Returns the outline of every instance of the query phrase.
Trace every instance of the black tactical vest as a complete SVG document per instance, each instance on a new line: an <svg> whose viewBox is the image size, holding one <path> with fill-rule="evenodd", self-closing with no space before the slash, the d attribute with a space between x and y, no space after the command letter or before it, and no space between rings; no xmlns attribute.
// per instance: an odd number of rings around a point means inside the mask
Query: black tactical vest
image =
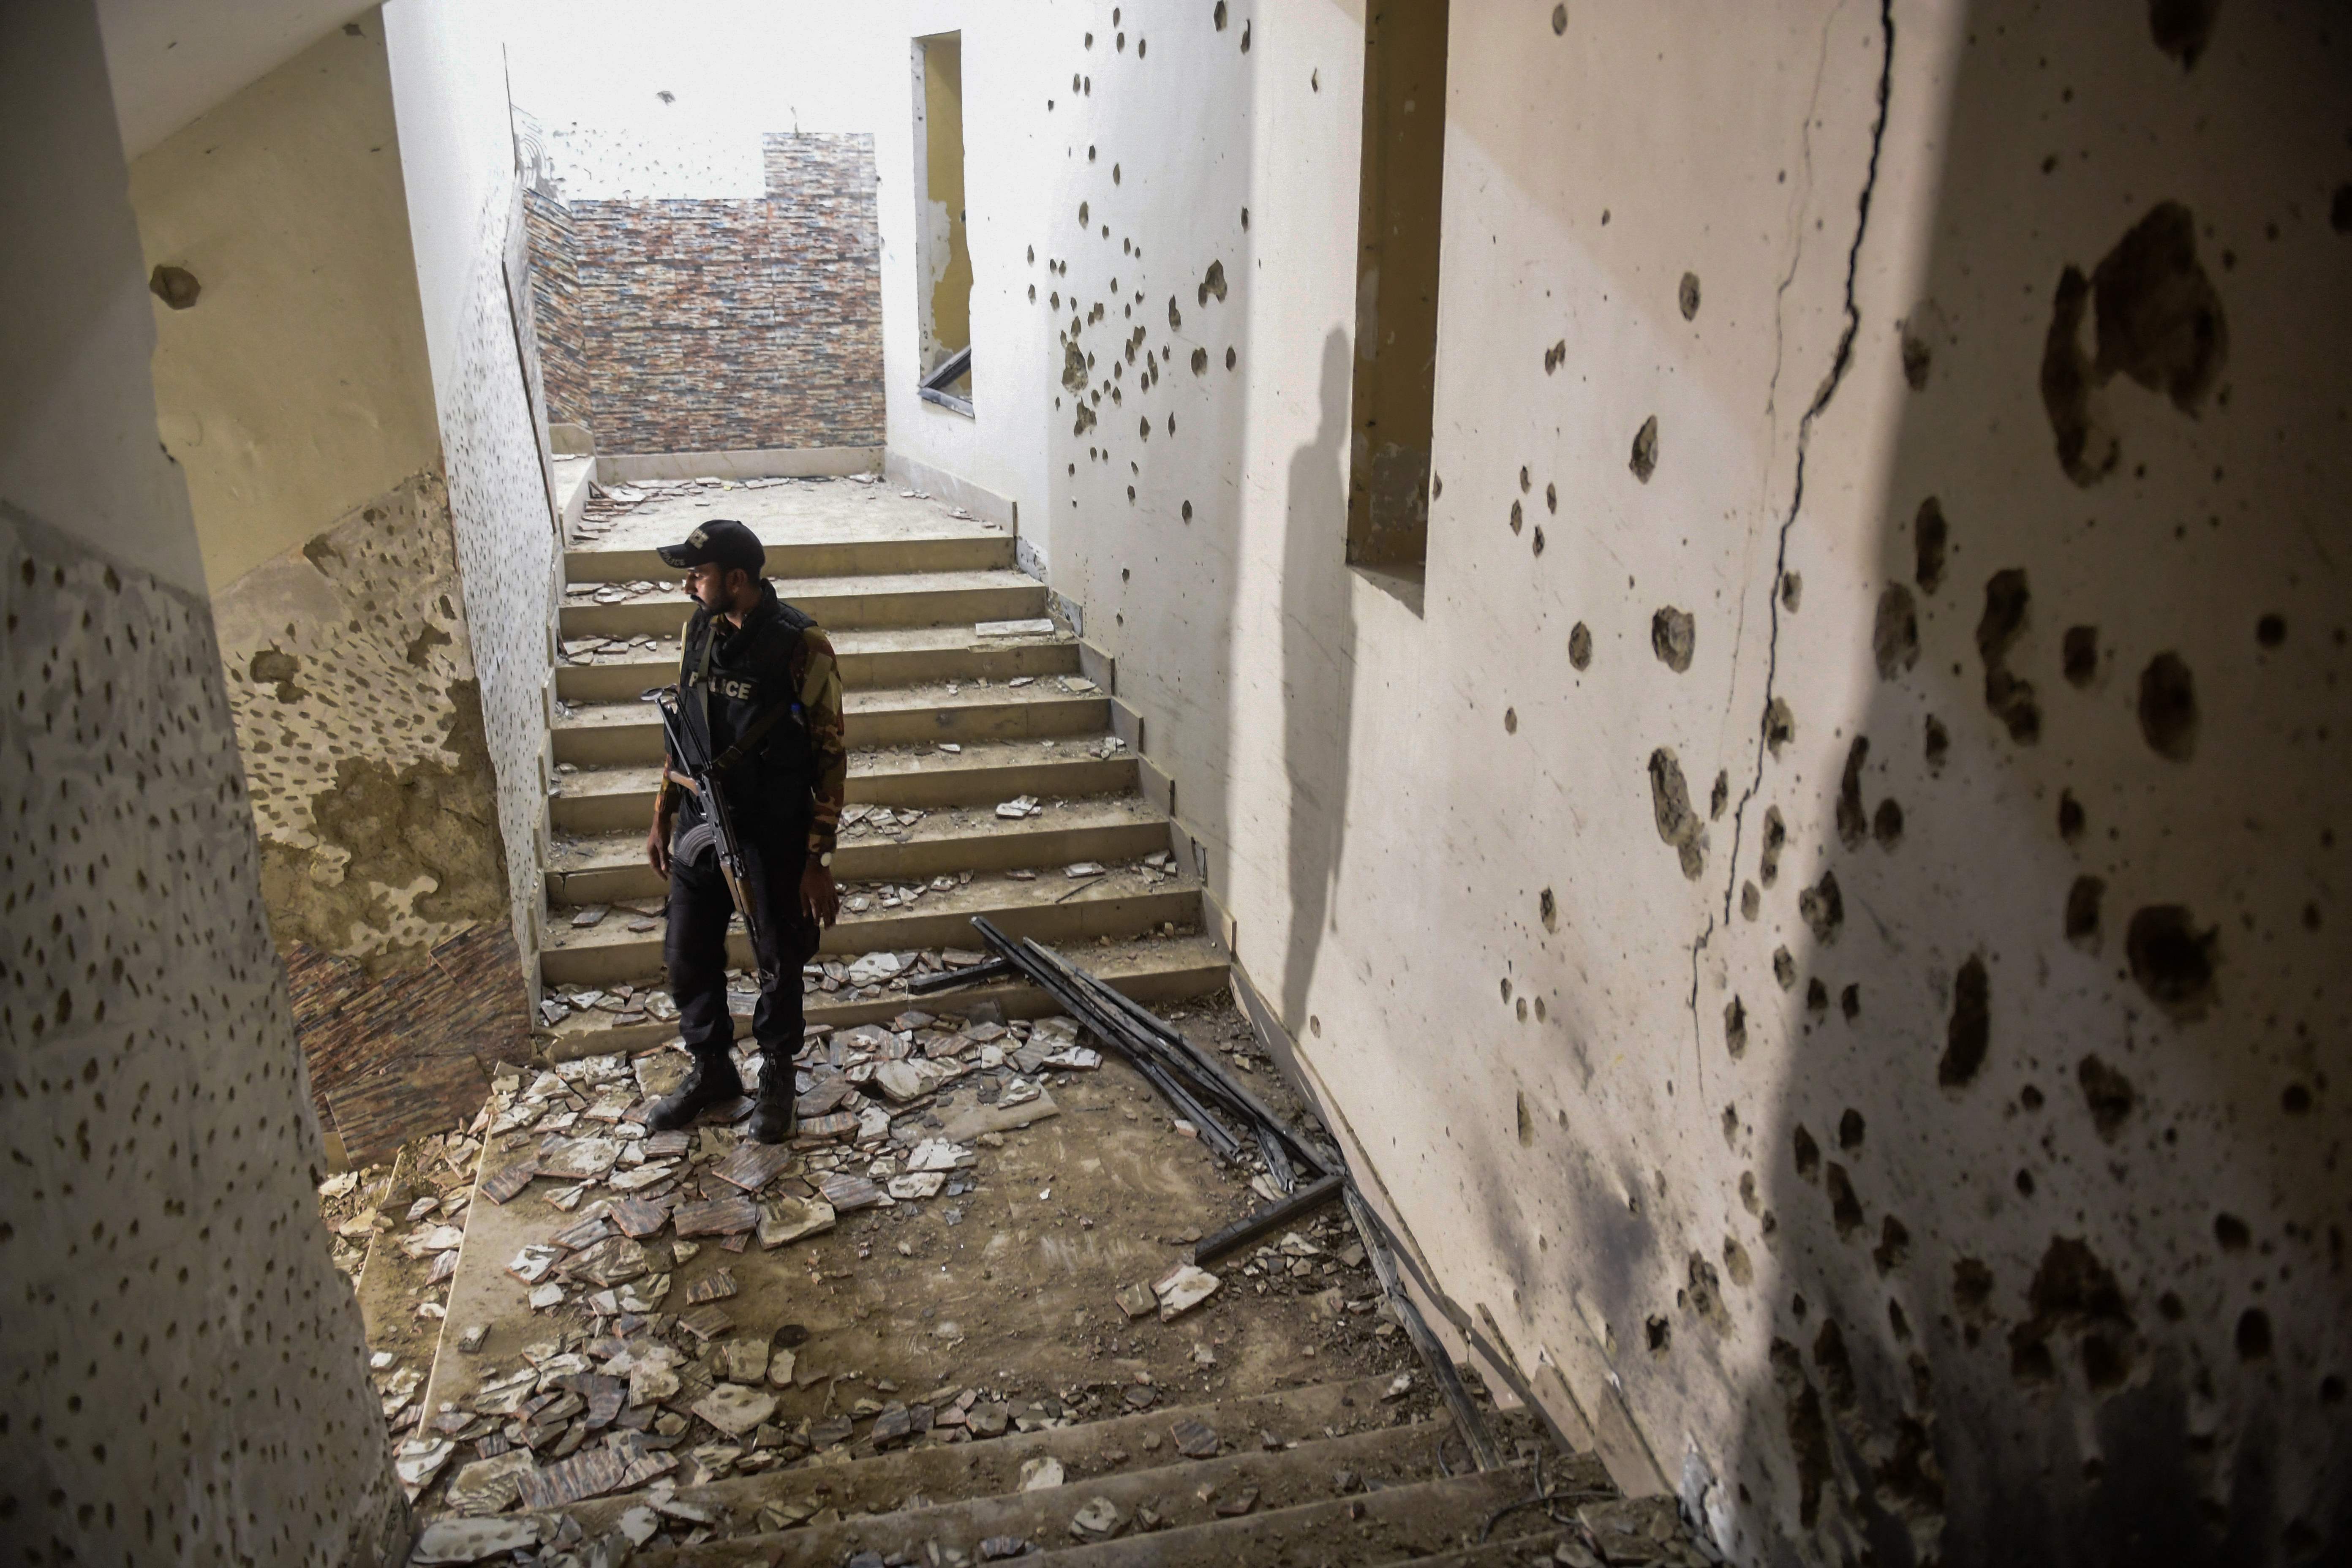
<svg viewBox="0 0 2352 1568"><path fill-rule="evenodd" d="M814 768L812 744L794 674L794 656L814 618L778 599L771 584L762 584L762 598L739 628L727 629L723 616L698 608L681 637L681 718L717 759L778 703L785 711L759 739L753 749L725 772L723 784L740 831L753 837L804 829L811 814ZM687 810L692 820L701 816L689 796Z"/></svg>

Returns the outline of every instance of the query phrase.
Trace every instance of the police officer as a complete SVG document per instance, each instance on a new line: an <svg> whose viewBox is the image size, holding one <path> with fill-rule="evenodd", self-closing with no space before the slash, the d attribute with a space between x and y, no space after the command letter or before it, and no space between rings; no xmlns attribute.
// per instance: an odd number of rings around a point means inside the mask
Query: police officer
<svg viewBox="0 0 2352 1568"><path fill-rule="evenodd" d="M745 864L744 885L761 944L753 967L763 974L752 1027L762 1058L750 1136L768 1144L784 1141L794 1131L795 1058L803 1036L802 967L816 952L819 930L837 918L838 896L831 868L847 773L840 678L830 639L810 616L782 601L763 576L764 550L756 535L740 521L712 519L683 542L657 552L667 564L683 570L696 607L682 631L678 719L712 760L751 739L719 782ZM683 1039L696 1064L682 1088L653 1107L646 1124L656 1132L686 1127L708 1108L735 1100L744 1089L731 1056L733 1028L726 992L726 934L735 903L722 874L709 816L680 756L668 753L646 851L653 868L669 878L665 957Z"/></svg>

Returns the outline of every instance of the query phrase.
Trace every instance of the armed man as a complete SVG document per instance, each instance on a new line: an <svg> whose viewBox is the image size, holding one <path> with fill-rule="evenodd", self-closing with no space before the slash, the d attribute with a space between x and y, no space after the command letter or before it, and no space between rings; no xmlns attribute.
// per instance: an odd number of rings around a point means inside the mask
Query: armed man
<svg viewBox="0 0 2352 1568"><path fill-rule="evenodd" d="M683 1039L696 1064L683 1086L653 1107L646 1125L656 1132L687 1127L707 1109L739 1100L744 1088L732 1058L733 1023L728 1007L726 941L730 914L743 915L760 984L752 1027L761 1060L750 1137L770 1144L788 1140L795 1130L795 1055L803 1041L803 970L839 909L831 866L847 774L841 682L830 639L810 616L782 601L762 575L765 550L751 530L735 520L712 520L659 556L680 570L697 606L682 631L678 685L661 696L667 762L646 848L650 864L668 878L666 962Z"/></svg>

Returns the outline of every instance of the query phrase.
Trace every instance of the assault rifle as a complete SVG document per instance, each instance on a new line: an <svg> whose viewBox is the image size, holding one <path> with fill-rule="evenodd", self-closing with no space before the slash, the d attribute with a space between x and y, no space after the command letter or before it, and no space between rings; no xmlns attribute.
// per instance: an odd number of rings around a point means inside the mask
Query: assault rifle
<svg viewBox="0 0 2352 1568"><path fill-rule="evenodd" d="M748 881L750 871L720 783L720 774L747 748L741 741L715 763L681 715L679 689L669 685L654 693L669 750L685 766L686 777L670 770L665 759L665 775L694 792L702 805L705 823L709 828L721 876L745 927L753 955L753 963L762 992L773 987L776 973L764 962L768 948L762 941ZM755 741L767 726L757 723L743 742Z"/></svg>

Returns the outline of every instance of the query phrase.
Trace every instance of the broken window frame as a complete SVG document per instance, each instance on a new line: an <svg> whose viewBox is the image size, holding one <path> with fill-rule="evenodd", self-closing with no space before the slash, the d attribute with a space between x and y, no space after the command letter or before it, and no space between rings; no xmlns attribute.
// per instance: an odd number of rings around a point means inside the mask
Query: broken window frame
<svg viewBox="0 0 2352 1568"><path fill-rule="evenodd" d="M968 344L952 353L921 381L918 393L921 399L968 416L976 416L973 402L947 389L970 374L973 350Z"/></svg>

